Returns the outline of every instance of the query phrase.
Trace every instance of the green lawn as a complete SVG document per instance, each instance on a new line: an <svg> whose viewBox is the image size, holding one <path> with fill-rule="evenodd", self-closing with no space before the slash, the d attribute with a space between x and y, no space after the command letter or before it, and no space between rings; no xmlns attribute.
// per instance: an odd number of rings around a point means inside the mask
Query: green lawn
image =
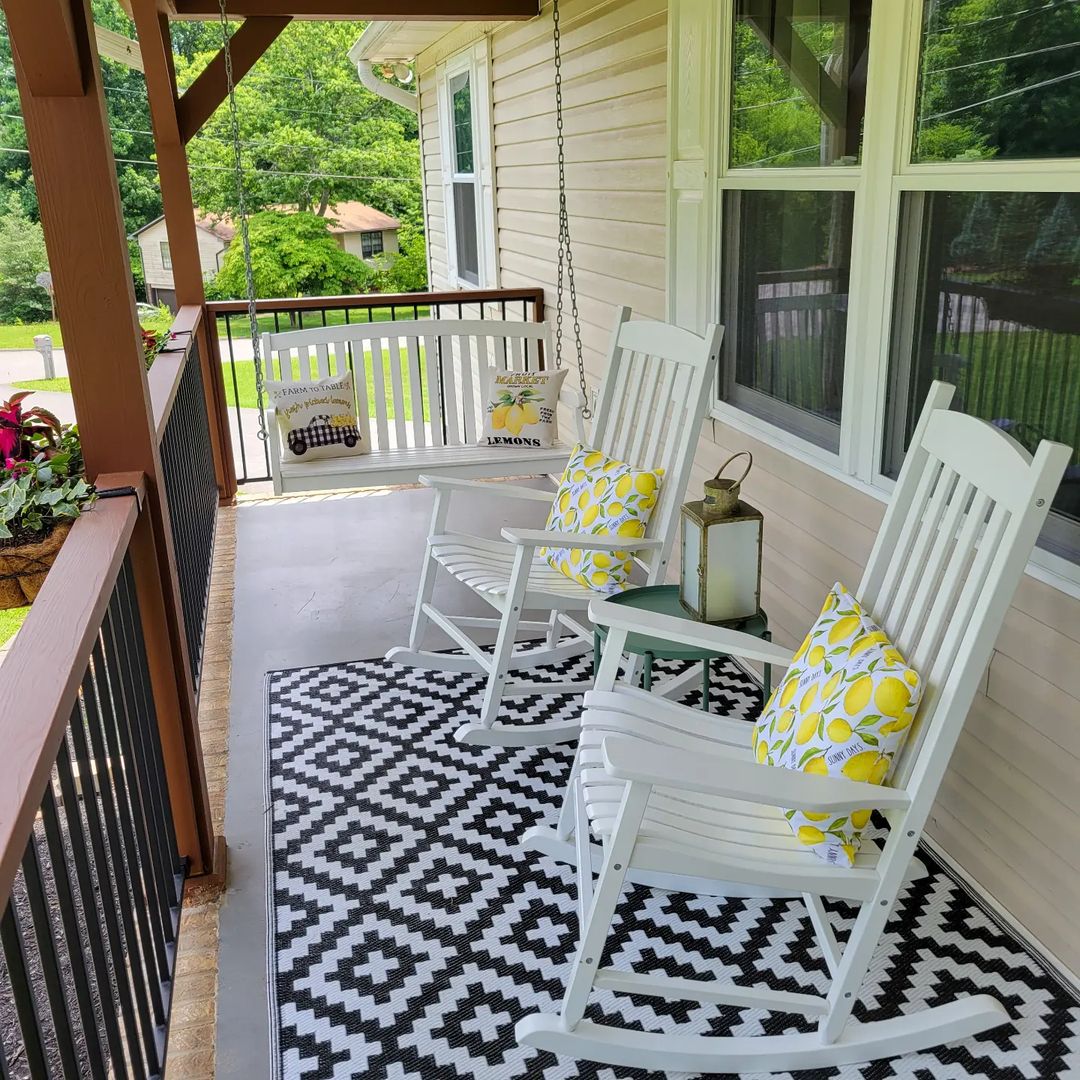
<svg viewBox="0 0 1080 1080"><path fill-rule="evenodd" d="M51 379L40 379L17 382L13 384L16 388L34 391L41 391L67 393L71 394L70 380L64 376Z"/></svg>
<svg viewBox="0 0 1080 1080"><path fill-rule="evenodd" d="M227 401L230 406L236 404L238 397L240 406L246 408L257 408L257 401L253 360L223 364L223 375ZM395 418L391 377L391 361L390 352L383 350L383 378L388 418ZM405 419L413 419L411 382L403 369L403 400ZM374 383L372 370L366 369L366 398L369 403L374 400ZM430 420L426 372L422 380L424 404L424 420ZM301 377L299 362L294 359L292 363L292 376L295 380ZM317 373L305 372L304 378L318 378ZM407 356L402 356L399 361L404 368L407 363ZM423 349L419 353L423 361Z"/></svg>
<svg viewBox="0 0 1080 1080"><path fill-rule="evenodd" d="M0 610L0 646L4 645L11 639L22 624L30 610L30 606Z"/></svg>
<svg viewBox="0 0 1080 1080"><path fill-rule="evenodd" d="M59 322L54 321L39 323L30 323L17 325L0 325L0 349L34 349L34 335L49 334L52 338L53 346L57 348L62 346L62 337Z"/></svg>

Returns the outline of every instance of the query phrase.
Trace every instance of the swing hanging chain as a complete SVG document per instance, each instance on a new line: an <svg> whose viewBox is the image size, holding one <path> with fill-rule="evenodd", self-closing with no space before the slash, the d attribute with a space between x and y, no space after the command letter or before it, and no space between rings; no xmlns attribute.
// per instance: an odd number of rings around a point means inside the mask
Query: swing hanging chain
<svg viewBox="0 0 1080 1080"><path fill-rule="evenodd" d="M570 294L570 310L575 344L579 386L583 402L582 417L587 420L592 418L585 375L582 339L570 236L570 229L566 195L565 146L563 111L561 39L559 0L553 0L554 80L556 115L559 206L559 219L555 345L555 366L560 369L563 365L564 277Z"/></svg>
<svg viewBox="0 0 1080 1080"><path fill-rule="evenodd" d="M220 21L222 34L224 60L237 192L237 202L244 263L248 318L250 329L254 367L256 396L258 411L258 438L264 442L268 439L264 403L265 391L258 325L258 315L252 265L252 253L248 218L245 201L243 168L238 107L236 101L226 0L219 0Z"/></svg>

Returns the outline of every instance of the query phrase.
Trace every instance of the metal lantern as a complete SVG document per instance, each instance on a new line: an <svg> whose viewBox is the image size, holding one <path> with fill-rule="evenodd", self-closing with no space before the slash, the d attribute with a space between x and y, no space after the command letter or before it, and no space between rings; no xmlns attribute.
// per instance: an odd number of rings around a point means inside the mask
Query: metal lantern
<svg viewBox="0 0 1080 1080"><path fill-rule="evenodd" d="M741 622L757 614L760 604L761 553L763 516L760 512L739 499L740 486L752 466L752 454L744 451L733 455L722 464L714 478L705 482L705 499L686 503L681 507L682 529L680 600L684 608L697 619L711 623L729 624ZM721 474L733 461L745 456L749 461L739 479L722 478Z"/></svg>

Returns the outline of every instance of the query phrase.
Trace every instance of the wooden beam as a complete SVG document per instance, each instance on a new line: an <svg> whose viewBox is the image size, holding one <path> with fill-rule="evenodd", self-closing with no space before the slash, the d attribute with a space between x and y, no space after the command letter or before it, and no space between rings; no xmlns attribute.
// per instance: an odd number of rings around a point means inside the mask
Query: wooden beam
<svg viewBox="0 0 1080 1080"><path fill-rule="evenodd" d="M778 0L769 16L749 16L746 21L790 76L794 84L802 91L828 124L838 128L846 128L847 102L844 92L822 66L813 52L794 29L790 0Z"/></svg>
<svg viewBox="0 0 1080 1080"><path fill-rule="evenodd" d="M91 56L89 37L84 26L80 36L71 6L80 0L5 0L3 5L13 50L18 40L19 61L31 92L39 97L58 96L83 96L86 85L86 74Z"/></svg>
<svg viewBox="0 0 1080 1080"><path fill-rule="evenodd" d="M177 109L180 137L185 144L197 133L214 112L227 99L227 88L224 51L222 48L179 99ZM290 16L273 16L269 17L247 17L229 39L234 82L238 82L245 75L290 22ZM134 0L136 8L142 0Z"/></svg>
<svg viewBox="0 0 1080 1080"><path fill-rule="evenodd" d="M155 0L132 0L132 11L143 59L165 221L170 249L177 304L200 311L206 300L185 143L180 127L172 49L167 18L157 10ZM235 495L235 478L221 365L201 330L199 356L219 497L227 501Z"/></svg>
<svg viewBox="0 0 1080 1080"><path fill-rule="evenodd" d="M524 20L537 17L540 12L540 0L316 0L308 5L299 0L226 0L230 17L289 17L305 20L455 21ZM217 17L219 12L217 0L175 0L175 18L207 19Z"/></svg>
<svg viewBox="0 0 1080 1080"><path fill-rule="evenodd" d="M92 49L90 0L83 0L71 9L77 41L87 54L86 93L81 96L40 96L22 62L30 38L41 32L40 25L9 24L17 84L64 340L73 398L88 475L135 471L146 474L148 515L130 554L140 596L156 708L164 744L185 747L184 756L166 763L180 853L191 858L193 872L209 871L214 845L208 799L201 769L191 769L192 756L199 753L197 706L188 662L169 510L161 479L161 463L152 418L123 217L99 63Z"/></svg>

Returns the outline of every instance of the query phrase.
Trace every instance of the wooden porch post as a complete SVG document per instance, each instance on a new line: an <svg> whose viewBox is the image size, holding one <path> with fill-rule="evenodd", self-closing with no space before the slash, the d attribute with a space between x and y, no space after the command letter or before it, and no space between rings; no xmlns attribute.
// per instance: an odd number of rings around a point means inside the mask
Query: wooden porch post
<svg viewBox="0 0 1080 1080"><path fill-rule="evenodd" d="M99 64L93 44L90 0L3 0L44 233L63 330L72 392L89 476L137 470L146 475L148 520L132 539L131 556L139 593L156 708L165 751L168 782L181 854L188 856L193 874L211 871L214 847L208 799L202 769L195 696L190 677L167 504L161 482L158 446L151 411L126 240ZM72 49L58 49L45 35L49 25L70 27ZM45 66L32 59L44 51L52 62ZM37 76L47 66L48 82Z"/></svg>
<svg viewBox="0 0 1080 1080"><path fill-rule="evenodd" d="M204 306L205 296L187 158L177 119L177 98L173 57L167 17L157 9L156 0L132 0L131 7L143 60L166 227L169 240L177 304ZM229 431L227 405L220 361L203 319L198 330L198 347L219 499L230 501L236 494L236 478Z"/></svg>

